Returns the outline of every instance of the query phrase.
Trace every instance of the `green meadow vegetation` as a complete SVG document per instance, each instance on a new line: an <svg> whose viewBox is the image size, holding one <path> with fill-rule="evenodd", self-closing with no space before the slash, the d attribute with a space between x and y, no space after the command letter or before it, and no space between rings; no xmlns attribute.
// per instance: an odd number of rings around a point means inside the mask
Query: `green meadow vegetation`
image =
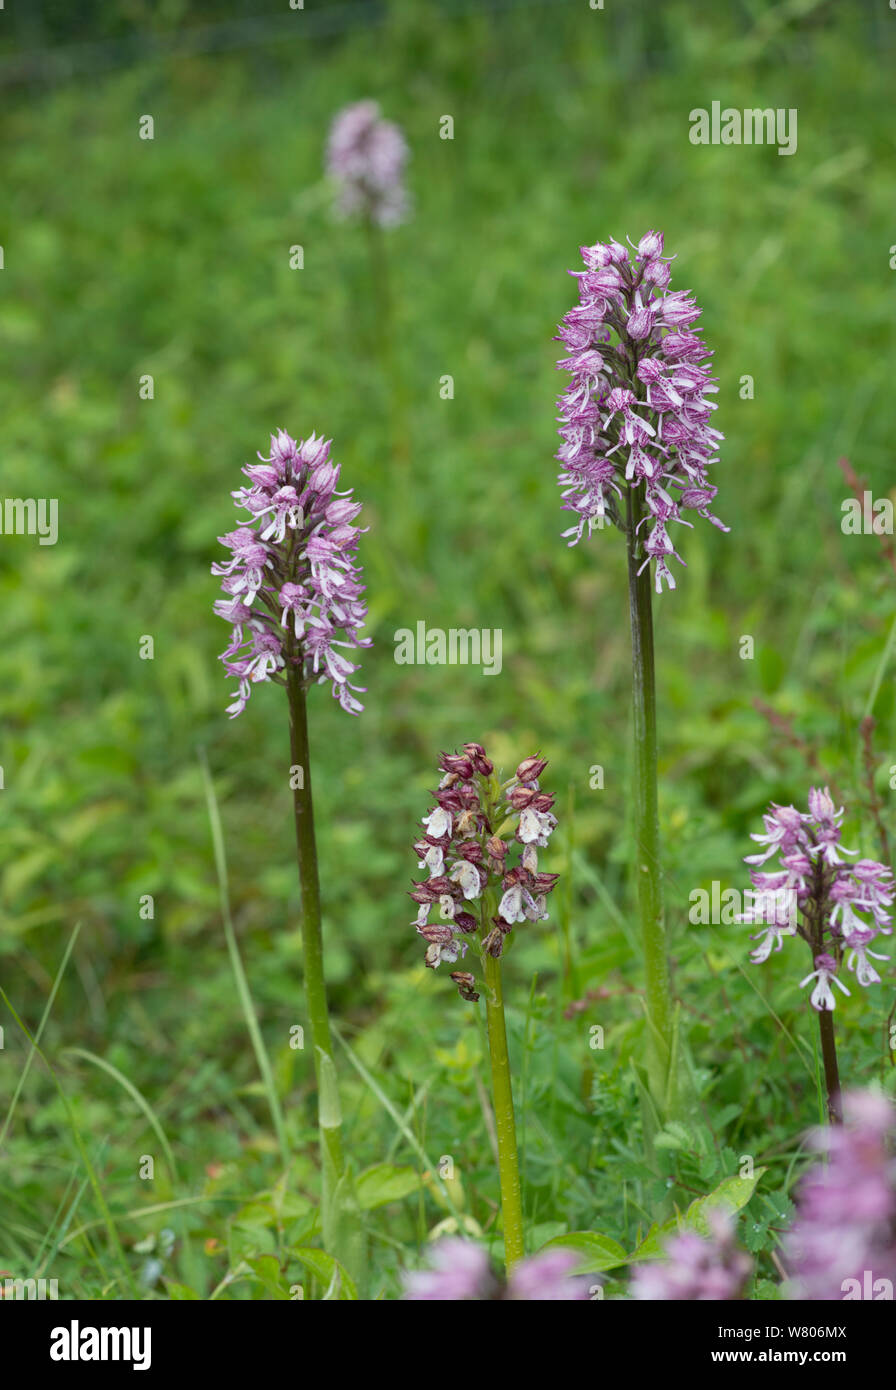
<svg viewBox="0 0 896 1390"><path fill-rule="evenodd" d="M305 1017L285 698L260 685L239 720L227 720L226 627L213 613L218 536L236 525L230 493L274 429L326 435L359 501L372 648L362 654L363 716L347 718L323 686L309 695L326 958L344 1124L368 1253L360 1294L394 1300L435 1232L460 1229L501 1251L500 1213L482 1022L441 971L425 971L408 892L439 751L480 740L509 777L521 757L540 749L559 822L541 866L561 875L546 922L519 926L503 967L529 1252L575 1231L607 1297L625 1296L629 1258L663 1223L727 1182L741 1209L737 1237L757 1261L750 1297L778 1297L776 1250L806 1158L804 1131L824 1115L815 1015L798 983L811 966L800 942L755 967L746 926L691 922L692 894L749 887L744 857L770 800L804 806L809 786L827 786L848 811L844 843L888 861L896 762L896 566L889 536L843 534L844 457L874 498L893 498L892 351L894 297L891 75L896 14L859 4L628 5L393 6L378 24L304 33L206 52L172 53L9 88L1 118L6 167L0 286L2 497L58 498L59 541L0 536L0 983L0 1272L57 1278L61 1298L274 1298L337 1296L332 1260L321 1250L315 1090L310 1049L293 1046ZM696 294L720 387L715 423L727 436L714 477L727 536L700 522L682 538L678 589L656 601L660 819L678 1041L693 1083L694 1111L644 1142L637 1072L645 1031L632 873L629 633L623 537L611 530L567 550L556 478L557 323L574 300L580 244L664 230L674 286ZM342 105L373 97L408 138L414 215L371 251L360 226L334 220L321 162L329 124ZM843 1084L895 1087L892 964L880 986L836 1001ZM797 109L798 149L691 144L688 113L712 104ZM395 633L427 627L502 630L501 670L396 663ZM272 1076L261 1075L227 941L238 946ZM290 1163L285 1169L271 1113L272 1087L283 1114Z"/></svg>

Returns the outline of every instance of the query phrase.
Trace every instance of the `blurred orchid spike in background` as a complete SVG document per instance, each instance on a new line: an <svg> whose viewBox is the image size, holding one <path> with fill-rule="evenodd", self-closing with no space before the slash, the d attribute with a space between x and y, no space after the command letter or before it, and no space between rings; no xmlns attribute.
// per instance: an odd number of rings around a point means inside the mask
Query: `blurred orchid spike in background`
<svg viewBox="0 0 896 1390"><path fill-rule="evenodd" d="M836 809L828 789L811 788L808 795L808 813L773 803L764 817L765 833L750 836L762 849L746 858L755 892L752 903L736 920L761 927L754 937L759 943L750 954L753 963L763 963L773 951L782 950L784 937L799 936L809 945L814 969L800 981L800 988L813 984L809 1003L818 1011L831 1120L840 1121L839 1079L832 1017L836 1002L833 984L845 995L851 993L837 973L844 961L862 988L881 982L872 961L889 959L869 948L879 933L890 935L894 890L892 870L877 861L855 858L857 852L840 844L844 808ZM775 857L778 865L769 871L759 867Z"/></svg>
<svg viewBox="0 0 896 1390"><path fill-rule="evenodd" d="M326 153L326 170L338 189L337 211L343 218L366 217L381 227L394 226L406 220L410 211L410 200L403 179L408 150L404 137L395 124L382 118L379 104L372 100L364 100L349 105L338 113L331 126Z"/></svg>
<svg viewBox="0 0 896 1390"><path fill-rule="evenodd" d="M709 511L717 490L707 476L723 436L709 424L716 405L706 398L718 390L706 367L711 354L692 325L701 312L688 292L669 292L670 271L662 233L650 231L631 252L617 241L580 248L586 269L570 272L579 279L579 304L566 313L557 335L570 353L557 366L570 373L571 383L559 399L562 443L558 454L564 508L574 513L577 523L564 533L572 546L606 519L623 526L618 503L627 488L639 489L646 505L637 526L642 569L654 561L656 590L676 587L667 559L681 560L666 527L671 523L693 526L686 513L696 513L723 531L728 529Z"/></svg>
<svg viewBox="0 0 896 1390"><path fill-rule="evenodd" d="M378 102L364 99L344 107L331 123L325 155L325 168L335 191L335 215L343 220L360 223L366 243L369 262L369 292L375 319L366 329L368 341L360 350L378 356L387 385L392 454L400 489L411 491L415 483L412 473L405 370L401 358L391 272L384 231L404 223L410 217L412 202L403 178L410 150L398 125L383 119ZM404 528L400 541L405 551L418 532Z"/></svg>

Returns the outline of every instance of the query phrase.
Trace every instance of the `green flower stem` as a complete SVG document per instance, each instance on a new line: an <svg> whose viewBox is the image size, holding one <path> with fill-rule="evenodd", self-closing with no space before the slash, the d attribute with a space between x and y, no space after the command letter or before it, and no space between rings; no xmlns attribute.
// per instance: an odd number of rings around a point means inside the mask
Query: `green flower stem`
<svg viewBox="0 0 896 1390"><path fill-rule="evenodd" d="M645 566L639 576L638 569L646 557L640 552L637 528L643 514L643 488L627 488L627 543L632 652L634 735L634 805L636 852L637 897L643 948L646 985L647 1030L647 1074L650 1092L662 1117L676 1104L675 1078L669 1075L672 1050L672 1011L667 964L658 812L655 671L652 614L651 565Z"/></svg>
<svg viewBox="0 0 896 1390"><path fill-rule="evenodd" d="M402 476L407 478L410 455L410 443L407 427L407 405L405 381L396 356L395 329L395 318L388 257L382 228L368 215L364 221L377 315L376 330L389 397L388 406L391 424L392 452L397 465L402 471Z"/></svg>
<svg viewBox="0 0 896 1390"><path fill-rule="evenodd" d="M499 1174L504 1234L505 1264L508 1274L524 1254L523 1218L511 1078L504 1013L500 960L486 954L484 961L487 1032L491 1065L493 1100L497 1137Z"/></svg>
<svg viewBox="0 0 896 1390"><path fill-rule="evenodd" d="M367 215L364 220L375 319L371 336L372 350L379 360L385 399L385 415L396 493L401 496L412 490L411 458L412 454L408 386L398 350L398 335L387 241L383 228ZM400 525L401 531L393 548L402 584L410 589L416 582L414 564L422 565L429 527L424 511L420 508L411 515L403 514L399 522L399 511L395 508L391 524Z"/></svg>
<svg viewBox="0 0 896 1390"><path fill-rule="evenodd" d="M339 1109L334 1082L335 1072L324 975L320 893L314 825L306 699L300 666L289 664L287 677L290 712L292 764L302 770L301 785L294 788L294 808L298 864L301 893L304 979L318 1093L318 1113L324 1193L322 1205L325 1243L332 1254L339 1253L329 1245L332 1207L332 1190L344 1173Z"/></svg>

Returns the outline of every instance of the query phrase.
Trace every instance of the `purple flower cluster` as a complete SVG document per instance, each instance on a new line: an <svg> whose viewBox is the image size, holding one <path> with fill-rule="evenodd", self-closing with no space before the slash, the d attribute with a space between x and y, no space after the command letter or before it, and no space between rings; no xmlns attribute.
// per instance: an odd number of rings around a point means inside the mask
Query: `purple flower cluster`
<svg viewBox="0 0 896 1390"><path fill-rule="evenodd" d="M827 1153L827 1163L815 1164L800 1184L795 1222L784 1238L783 1253L792 1281L789 1291L793 1297L811 1300L838 1300L846 1298L892 1298L896 1277L896 1111L890 1101L878 1092L867 1091L844 1094L844 1125L815 1130L811 1144Z"/></svg>
<svg viewBox="0 0 896 1390"><path fill-rule="evenodd" d="M215 602L215 612L232 625L231 641L221 657L228 675L239 680L235 697L227 712L234 718L245 709L253 684L267 680L284 684L286 670L300 668L306 685L330 680L333 694L345 711L356 715L362 707L352 692L361 689L349 682L357 667L339 648L369 647L371 639L359 636L367 617L362 573L353 561L361 531L352 524L362 508L350 493L336 491L341 466L330 461L330 442L313 435L299 444L282 430L271 437L271 456L242 470L251 483L231 493L238 507L248 512L248 522L218 539L231 553L230 560L213 564L211 573L222 578L223 597Z"/></svg>
<svg viewBox="0 0 896 1390"><path fill-rule="evenodd" d="M800 935L811 948L815 969L801 981L801 988L814 981L810 1002L817 1011L835 1009L834 982L847 995L850 991L837 974L843 956L862 987L881 981L869 958L889 959L869 949L878 933L889 934L894 891L892 870L877 861L862 859L850 863L842 858L858 853L840 845L843 809L836 810L828 790L810 789L807 813L774 803L764 817L765 833L750 836L764 848L744 861L758 867L776 855L779 865L772 871L752 869L753 902L738 920L762 926L752 939L760 941L751 953L753 963L763 963L774 949L781 950L784 936Z"/></svg>
<svg viewBox="0 0 896 1390"><path fill-rule="evenodd" d="M586 270L569 272L579 278L579 303L564 316L557 335L569 353L557 365L571 375L570 385L559 399L562 445L558 454L564 508L574 513L577 523L563 534L572 546L607 518L622 525L616 501L625 487L642 488L646 509L638 524L650 526L642 543L644 567L654 560L656 589L676 586L667 562L672 556L683 564L666 530L671 521L691 526L684 513L695 512L722 530L728 530L709 510L717 491L706 476L723 436L709 425L715 405L706 398L718 389L706 368L711 355L693 327L701 312L688 292L669 292L669 257L663 257L663 234L653 231L642 237L633 253L616 241L580 248Z"/></svg>
<svg viewBox="0 0 896 1390"><path fill-rule="evenodd" d="M337 114L331 126L326 155L326 170L338 187L338 210L343 217L365 216L381 226L394 226L406 220L411 203L403 183L403 174L408 152L407 145L398 126L381 118L378 102L365 100L347 106Z"/></svg>
<svg viewBox="0 0 896 1390"><path fill-rule="evenodd" d="M666 1246L664 1260L636 1266L629 1291L635 1299L649 1301L727 1301L741 1299L752 1270L752 1261L735 1245L733 1226L729 1218L718 1211L708 1213L710 1233L707 1239L690 1230L671 1239Z"/></svg>
<svg viewBox="0 0 896 1390"><path fill-rule="evenodd" d="M501 956L505 937L517 923L547 919L546 900L559 876L538 871L538 848L546 846L557 820L551 810L555 798L538 787L547 760L534 756L523 760L510 780L500 784L481 744L467 743L460 754L443 754L438 765L443 775L434 797L436 805L423 820L424 833L414 846L421 870L428 871L428 880L416 883L410 895L420 908L413 924L427 943L425 962L432 969L444 961L453 964L468 951L465 938L482 926L481 951L493 957ZM466 970L451 974L462 998L476 1003L475 976ZM511 864L511 851L515 843L521 849L518 863ZM432 908L437 908L438 921L429 923ZM480 921L468 906L480 906Z"/></svg>
<svg viewBox="0 0 896 1390"><path fill-rule="evenodd" d="M505 1283L495 1272L486 1251L470 1241L455 1237L443 1240L431 1251L430 1270L406 1273L404 1298L409 1301L583 1301L589 1299L589 1286L585 1279L570 1276L580 1259L572 1252L558 1248L546 1251L519 1262Z"/></svg>

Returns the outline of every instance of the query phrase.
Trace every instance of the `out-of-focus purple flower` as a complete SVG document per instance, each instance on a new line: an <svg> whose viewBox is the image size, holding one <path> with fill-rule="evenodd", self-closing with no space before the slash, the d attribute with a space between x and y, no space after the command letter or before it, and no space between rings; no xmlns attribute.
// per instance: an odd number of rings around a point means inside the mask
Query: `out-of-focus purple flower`
<svg viewBox="0 0 896 1390"><path fill-rule="evenodd" d="M875 1091L848 1092L843 1096L844 1125L812 1131L812 1146L827 1153L827 1164L816 1163L804 1177L798 1189L796 1219L783 1240L783 1257L791 1279L788 1291L793 1298L812 1300L836 1300L893 1296L896 1275L896 1110L888 1099Z"/></svg>
<svg viewBox="0 0 896 1390"><path fill-rule="evenodd" d="M510 1300L525 1301L584 1301L589 1299L589 1284L585 1278L572 1276L572 1271L581 1263L580 1258L571 1251L559 1248L542 1252L520 1262L514 1269L509 1279L505 1297Z"/></svg>
<svg viewBox="0 0 896 1390"><path fill-rule="evenodd" d="M440 1241L431 1251L429 1257L430 1269L407 1273L404 1278L405 1299L411 1301L464 1301L481 1300L496 1297L499 1286L486 1251L471 1241L455 1237Z"/></svg>
<svg viewBox="0 0 896 1390"><path fill-rule="evenodd" d="M336 183L338 191L338 211L344 217L366 216L381 226L394 226L406 220L410 210L410 200L402 180L409 151L403 136L396 124L382 118L378 102L365 100L347 106L337 114L331 126L326 153L326 170Z"/></svg>
<svg viewBox="0 0 896 1390"><path fill-rule="evenodd" d="M248 513L250 521L218 539L231 553L229 560L212 565L212 573L222 579L223 596L214 605L215 612L232 625L231 641L221 657L228 675L238 678L237 692L227 712L235 718L246 706L253 684L266 681L285 682L287 668L300 667L306 684L328 681L342 708L355 715L362 707L352 692L362 689L349 682L358 667L339 649L369 647L371 639L360 636L367 615L361 571L354 562L360 530L350 524L361 509L348 492L336 493L340 467L330 461L330 442L314 435L298 444L283 430L272 436L270 456L242 470L251 483L231 493L237 506Z"/></svg>
<svg viewBox="0 0 896 1390"><path fill-rule="evenodd" d="M483 956L501 957L505 938L517 923L547 919L546 901L559 876L538 871L538 847L546 847L557 820L551 810L555 798L540 790L539 779L547 760L532 755L519 764L515 775L500 785L494 774L494 766L481 744L467 743L460 754L443 754L438 764L443 777L433 795L436 805L422 821L423 831L414 846L420 870L426 870L428 879L415 883L410 895L419 908L413 925L426 943L425 964L434 969L444 962L454 964L468 953L467 937L481 929L478 947ZM466 970L450 972L463 1000L478 1002L474 973ZM493 915L482 921L472 910L489 890L492 896ZM511 863L513 847L519 850L518 863Z"/></svg>
<svg viewBox="0 0 896 1390"><path fill-rule="evenodd" d="M631 253L617 241L581 248L585 270L570 272L579 279L579 301L559 325L558 338L568 350L557 366L571 375L570 385L559 399L562 444L558 454L564 508L575 514L575 525L564 533L572 546L607 519L622 526L618 502L627 487L642 487L647 509L638 525L648 528L642 539L643 568L654 560L656 591L676 585L667 563L671 556L683 564L667 531L670 522L693 526L685 514L693 511L723 531L729 530L708 510L717 490L708 480L707 469L715 461L722 435L710 425L715 404L706 398L718 389L707 368L711 354L692 327L700 312L690 295L667 292L670 275L662 234L651 230Z"/></svg>
<svg viewBox="0 0 896 1390"><path fill-rule="evenodd" d="M589 1286L587 1280L570 1275L580 1260L571 1251L558 1249L543 1252L519 1262L506 1282L496 1274L484 1249L465 1239L449 1237L434 1247L429 1257L430 1270L410 1272L404 1276L404 1299L411 1301L581 1301L589 1299Z"/></svg>
<svg viewBox="0 0 896 1390"><path fill-rule="evenodd" d="M636 1300L668 1301L728 1301L742 1298L745 1286L752 1272L752 1260L735 1245L733 1225L724 1213L710 1212L708 1219L710 1234L706 1239L692 1231L681 1233L667 1242L663 1260L638 1265L633 1274L629 1290Z"/></svg>
<svg viewBox="0 0 896 1390"><path fill-rule="evenodd" d="M889 958L869 949L879 933L889 934L894 891L892 870L873 860L850 862L857 852L840 844L844 808L836 809L828 789L811 788L808 795L808 812L774 804L764 816L765 833L750 836L763 848L747 857L754 889L751 902L737 920L762 927L753 938L761 943L750 953L752 962L761 963L783 946L784 936L800 935L811 947L814 969L800 983L802 988L813 982L810 1004L820 1012L835 1009L834 983L847 996L850 992L837 973L845 957L847 969L855 971L857 983L864 988L881 980L869 957L882 961ZM778 865L770 871L758 868L776 856Z"/></svg>

